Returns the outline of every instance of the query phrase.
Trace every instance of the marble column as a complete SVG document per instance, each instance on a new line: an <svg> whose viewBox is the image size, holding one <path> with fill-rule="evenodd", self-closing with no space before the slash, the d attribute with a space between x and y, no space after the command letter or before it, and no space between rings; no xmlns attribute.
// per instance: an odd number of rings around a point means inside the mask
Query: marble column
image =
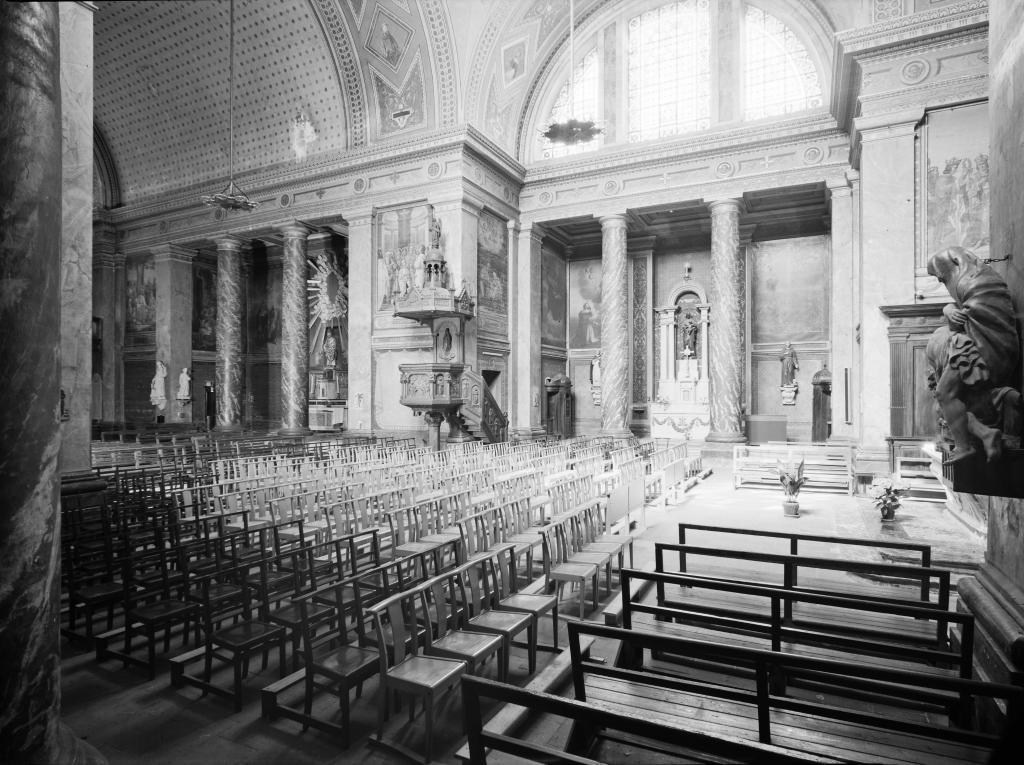
<svg viewBox="0 0 1024 765"><path fill-rule="evenodd" d="M302 435L308 433L308 324L307 279L308 273L306 253L307 239L312 229L296 220L278 229L284 235L283 252L282 298L281 317L281 375L282 419L280 435Z"/></svg>
<svg viewBox="0 0 1024 765"><path fill-rule="evenodd" d="M54 3L4 3L0 5L0 61L6 76L0 77L0 176L0 208L4 216L4 234L0 242L0 293L5 297L0 303L0 461L3 486L0 521L0 646L0 762L54 762L60 710L60 649L59 644L60 552L58 455L61 443L59 408L61 381L61 120L58 5Z"/></svg>
<svg viewBox="0 0 1024 765"><path fill-rule="evenodd" d="M372 245L372 215L368 210L348 217L349 255L349 300L348 335L349 360L348 373L349 386L347 430L366 433L372 429L373 389L373 353L371 342L375 310L374 299L374 272L376 261Z"/></svg>
<svg viewBox="0 0 1024 765"><path fill-rule="evenodd" d="M855 290L856 278L854 252L853 194L849 181L844 176L827 182L830 193L832 274L831 329L832 412L832 424L831 439L851 440L856 436L852 413L856 410L853 386L846 387L848 374L851 382L854 365Z"/></svg>
<svg viewBox="0 0 1024 765"><path fill-rule="evenodd" d="M183 368L192 369L193 262L195 251L173 244L165 244L152 248L156 278L156 329L155 333L156 359L166 365L165 391L166 403L163 410L156 408L156 416L163 415L166 423L181 422L191 422L191 403L183 405L176 398L179 376Z"/></svg>
<svg viewBox="0 0 1024 765"><path fill-rule="evenodd" d="M216 371L216 429L223 431L238 431L242 429L243 406L242 393L244 374L242 348L242 274L241 255L244 241L232 236L216 238L217 255Z"/></svg>
<svg viewBox="0 0 1024 765"><path fill-rule="evenodd" d="M710 429L706 441L711 442L736 443L745 441L741 409L744 360L742 315L743 285L742 252L739 241L739 218L742 202L737 199L722 199L708 203L711 214L711 256L710 325L708 330L710 395Z"/></svg>
<svg viewBox="0 0 1024 765"><path fill-rule="evenodd" d="M860 422L858 462L865 470L888 471L888 446L884 438L891 432L891 393L888 320L877 306L913 303L914 298L916 233L915 228L915 191L916 126L923 115L923 109L918 108L905 113L858 118L855 122L860 138L860 209L861 257L858 277L861 336L855 366L860 376L856 386L860 392L860 409L854 417Z"/></svg>
<svg viewBox="0 0 1024 765"><path fill-rule="evenodd" d="M629 363L631 339L628 294L628 265L625 216L620 214L601 216L602 236L601 322L601 379L602 433L622 437L631 435L628 425L630 384Z"/></svg>
<svg viewBox="0 0 1024 765"><path fill-rule="evenodd" d="M123 420L121 405L123 385L122 359L125 310L125 255L115 250L115 233L110 226L96 224L93 231L93 315L102 321L99 353L94 353L94 360L98 355L99 365L93 367L93 378L99 376L99 402L94 401L91 415L93 419L105 422L119 422Z"/></svg>
<svg viewBox="0 0 1024 765"><path fill-rule="evenodd" d="M60 90L62 139L61 152L62 160L61 291L60 306L61 328L61 385L64 395L65 411L62 426L60 465L62 474L91 478L92 330L92 280L93 108L93 10L80 2L59 5L60 47ZM4 176L4 182L14 182L11 176Z"/></svg>
<svg viewBox="0 0 1024 765"><path fill-rule="evenodd" d="M542 436L544 431L541 415L541 398L544 394L541 358L542 230L537 224L524 223L519 230L514 269L516 322L514 327L513 354L514 375L513 384L514 396L510 429L514 439L525 440Z"/></svg>

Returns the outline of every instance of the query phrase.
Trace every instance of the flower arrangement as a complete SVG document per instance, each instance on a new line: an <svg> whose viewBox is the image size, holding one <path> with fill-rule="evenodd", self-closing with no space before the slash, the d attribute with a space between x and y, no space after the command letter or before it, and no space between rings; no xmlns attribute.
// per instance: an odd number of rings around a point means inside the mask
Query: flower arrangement
<svg viewBox="0 0 1024 765"><path fill-rule="evenodd" d="M783 488L787 498L793 498L797 496L805 480L803 473L804 469L804 461L802 458L798 465L786 464L779 460L777 469L779 480Z"/></svg>
<svg viewBox="0 0 1024 765"><path fill-rule="evenodd" d="M899 480L891 476L876 476L869 489L869 494L873 499L875 506L880 510L883 520L890 520L894 518L896 509L900 507L903 497L909 493L910 485L905 481Z"/></svg>

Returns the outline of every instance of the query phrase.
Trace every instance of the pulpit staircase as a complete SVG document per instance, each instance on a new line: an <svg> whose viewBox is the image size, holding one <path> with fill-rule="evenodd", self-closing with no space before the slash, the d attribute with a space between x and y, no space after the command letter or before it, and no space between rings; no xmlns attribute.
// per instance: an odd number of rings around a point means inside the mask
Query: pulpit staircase
<svg viewBox="0 0 1024 765"><path fill-rule="evenodd" d="M477 439L489 443L503 442L507 440L508 421L483 378L474 370L467 368L462 373L461 381L464 402L459 412L459 417L464 428Z"/></svg>

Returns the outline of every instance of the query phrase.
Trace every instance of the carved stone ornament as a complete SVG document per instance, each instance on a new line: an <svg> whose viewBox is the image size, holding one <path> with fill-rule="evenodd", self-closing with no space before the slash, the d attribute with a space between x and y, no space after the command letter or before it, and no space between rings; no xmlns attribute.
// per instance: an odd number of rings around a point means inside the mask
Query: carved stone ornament
<svg viewBox="0 0 1024 765"><path fill-rule="evenodd" d="M942 308L947 324L934 331L925 350L928 372L928 381L941 413L940 425L946 428L944 448L947 463L967 461L982 453L988 463L1000 462L1006 449L1018 449L1021 443L1022 427L1022 397L1016 384L1016 370L1020 355L1020 345L1010 293L1005 281L992 267L982 262L972 252L960 247L951 247L933 256L928 263L928 273L936 277L946 288L954 301Z"/></svg>
<svg viewBox="0 0 1024 765"><path fill-rule="evenodd" d="M788 406L795 406L796 402L796 397L798 390L798 385L794 383L795 384L780 386L779 388L783 405Z"/></svg>

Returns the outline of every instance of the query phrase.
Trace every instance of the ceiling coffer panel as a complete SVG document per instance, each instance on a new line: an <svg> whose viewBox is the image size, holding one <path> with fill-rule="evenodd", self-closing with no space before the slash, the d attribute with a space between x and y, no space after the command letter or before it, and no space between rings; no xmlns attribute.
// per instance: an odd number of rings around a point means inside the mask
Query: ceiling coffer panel
<svg viewBox="0 0 1024 765"><path fill-rule="evenodd" d="M95 112L120 172L125 203L193 186L215 187L228 175L229 63L229 2L208 0L201 2L102 2L96 17ZM235 0L234 167L236 177L254 170L347 148L347 132L342 92L335 63L309 0Z"/></svg>

